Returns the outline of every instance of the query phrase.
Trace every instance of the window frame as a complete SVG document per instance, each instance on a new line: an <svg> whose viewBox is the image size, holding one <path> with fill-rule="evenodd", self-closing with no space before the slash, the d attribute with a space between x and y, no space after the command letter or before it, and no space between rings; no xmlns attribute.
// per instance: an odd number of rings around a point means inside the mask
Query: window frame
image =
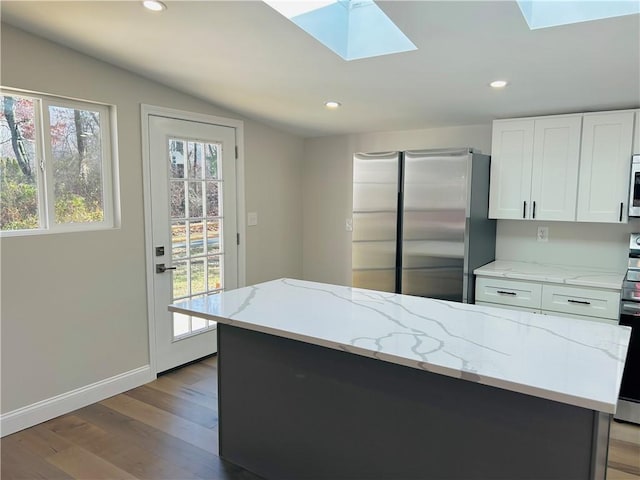
<svg viewBox="0 0 640 480"><path fill-rule="evenodd" d="M7 230L0 230L0 237L26 236L59 233L106 230L120 227L118 214L119 198L116 178L117 168L117 149L115 117L116 115L115 106L96 102L0 87L0 96L8 96L28 98L34 102L35 149L34 168L37 172L36 178L38 203L39 227L31 229ZM49 110L50 106L65 108L94 111L100 114L101 175L103 210L103 221L76 223L56 223L55 214L54 179Z"/></svg>

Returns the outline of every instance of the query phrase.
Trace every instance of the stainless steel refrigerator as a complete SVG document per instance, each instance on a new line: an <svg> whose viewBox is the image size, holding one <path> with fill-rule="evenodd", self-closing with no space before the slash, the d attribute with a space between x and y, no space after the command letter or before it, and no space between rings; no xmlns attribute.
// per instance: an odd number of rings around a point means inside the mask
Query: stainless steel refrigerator
<svg viewBox="0 0 640 480"><path fill-rule="evenodd" d="M374 153L356 153L353 160L353 182L352 283L357 287L470 303L474 302L474 269L495 259L496 222L488 219L490 157L465 148Z"/></svg>

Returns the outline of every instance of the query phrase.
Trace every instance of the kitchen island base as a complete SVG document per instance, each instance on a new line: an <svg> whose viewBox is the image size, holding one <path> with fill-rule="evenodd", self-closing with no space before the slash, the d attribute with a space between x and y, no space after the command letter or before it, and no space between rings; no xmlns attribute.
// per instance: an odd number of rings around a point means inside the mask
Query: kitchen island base
<svg viewBox="0 0 640 480"><path fill-rule="evenodd" d="M329 479L333 480L380 479L605 479L610 414L480 384L468 373L459 379L307 343L218 323L219 379L219 452L221 457L268 479Z"/></svg>

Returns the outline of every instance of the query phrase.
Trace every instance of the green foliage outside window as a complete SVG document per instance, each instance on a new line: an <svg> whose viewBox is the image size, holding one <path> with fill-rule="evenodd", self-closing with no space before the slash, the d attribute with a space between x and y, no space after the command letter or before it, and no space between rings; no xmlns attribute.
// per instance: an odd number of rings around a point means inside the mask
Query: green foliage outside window
<svg viewBox="0 0 640 480"><path fill-rule="evenodd" d="M53 200L48 208L53 210L54 223L59 224L100 222L104 220L103 171L101 120L99 111L50 104L48 108L41 111L41 103L34 98L0 95L0 230L24 230L42 228L46 223L38 216L47 210L38 204L46 202L44 192L44 176L40 175L41 167L48 162L51 173L52 183L46 187L53 190ZM41 113L47 116L49 131L38 133L36 118ZM45 143L37 145L42 137Z"/></svg>
<svg viewBox="0 0 640 480"><path fill-rule="evenodd" d="M0 160L0 224L3 230L12 230L31 229L38 228L38 205L37 188L34 181L30 183L21 171L15 159L5 157Z"/></svg>

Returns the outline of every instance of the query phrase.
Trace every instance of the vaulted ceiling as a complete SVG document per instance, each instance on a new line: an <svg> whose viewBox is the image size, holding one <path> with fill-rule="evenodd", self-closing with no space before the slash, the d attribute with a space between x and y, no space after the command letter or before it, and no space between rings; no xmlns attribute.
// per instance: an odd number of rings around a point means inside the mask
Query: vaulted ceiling
<svg viewBox="0 0 640 480"><path fill-rule="evenodd" d="M409 129L486 123L496 118L640 107L640 14L530 31L515 1L386 1L376 2L419 48L415 51L346 62L261 1L166 1L167 10L158 14L145 10L138 1L2 1L2 21L232 110L306 137L345 133ZM494 79L506 79L511 83L503 90L492 90L487 84ZM341 109L329 111L322 104L331 98L343 103Z"/></svg>

